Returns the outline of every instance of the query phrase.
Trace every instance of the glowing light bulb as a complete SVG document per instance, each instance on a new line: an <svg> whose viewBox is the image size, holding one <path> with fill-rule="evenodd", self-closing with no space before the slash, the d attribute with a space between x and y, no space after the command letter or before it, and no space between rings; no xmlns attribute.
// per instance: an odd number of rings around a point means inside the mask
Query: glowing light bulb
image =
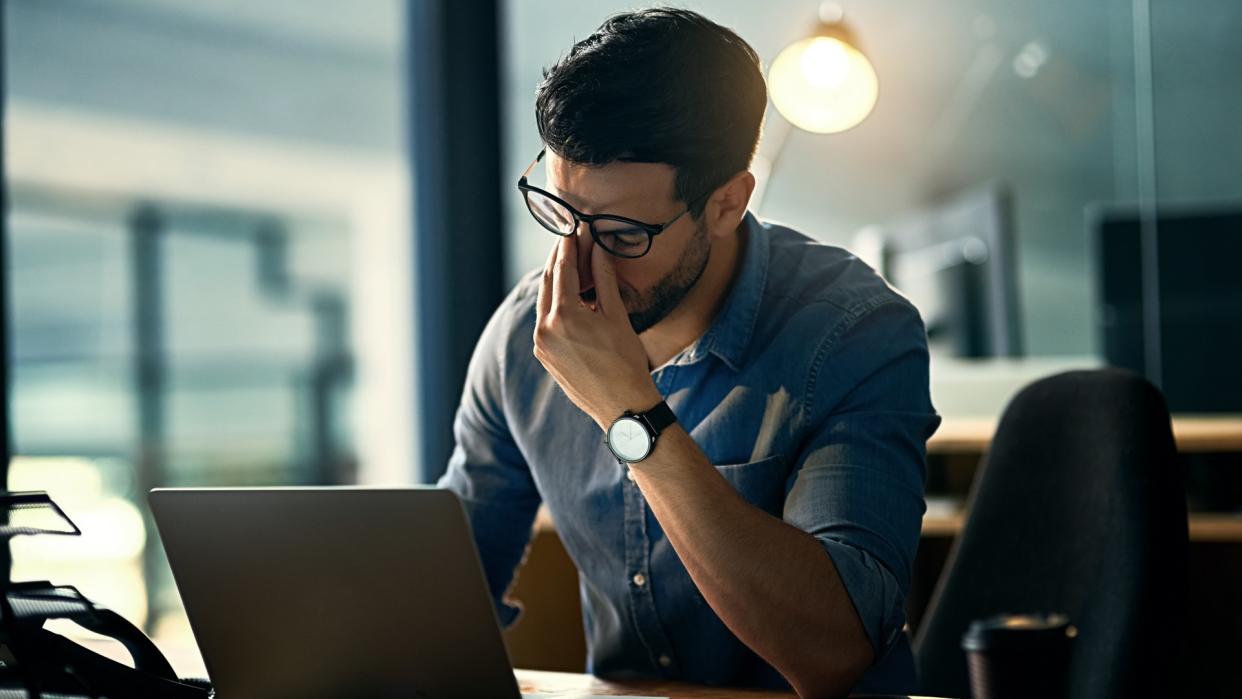
<svg viewBox="0 0 1242 699"><path fill-rule="evenodd" d="M773 62L769 74L769 89L774 105L782 115L798 128L817 133L837 133L854 127L870 114L878 97L878 81L876 73L868 59L854 47L838 38L829 36L816 36L796 42L784 49Z"/></svg>
<svg viewBox="0 0 1242 699"><path fill-rule="evenodd" d="M832 38L815 37L802 53L799 63L804 79L810 84L819 89L839 89L849 76L850 60L846 47L840 40Z"/></svg>

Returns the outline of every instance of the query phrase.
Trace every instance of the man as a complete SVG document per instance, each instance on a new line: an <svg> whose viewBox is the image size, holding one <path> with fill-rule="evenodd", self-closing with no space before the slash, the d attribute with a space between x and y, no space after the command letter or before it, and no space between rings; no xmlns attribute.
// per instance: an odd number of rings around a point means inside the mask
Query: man
<svg viewBox="0 0 1242 699"><path fill-rule="evenodd" d="M900 693L915 689L913 659L903 626L905 600L924 507L925 442L939 422L929 400L926 337L917 312L854 256L783 227L762 223L745 210L755 182L749 171L767 99L757 55L738 35L688 10L652 9L614 16L547 71L536 96L537 123L546 149L518 183L531 215L556 237L545 266L522 279L491 318L475 350L454 428L457 445L441 484L457 492L465 504L503 624L513 623L518 610L502 599L527 544L536 509L545 503L579 572L591 671L600 676L655 676L712 684L792 687L805 697L837 696L852 689Z"/></svg>

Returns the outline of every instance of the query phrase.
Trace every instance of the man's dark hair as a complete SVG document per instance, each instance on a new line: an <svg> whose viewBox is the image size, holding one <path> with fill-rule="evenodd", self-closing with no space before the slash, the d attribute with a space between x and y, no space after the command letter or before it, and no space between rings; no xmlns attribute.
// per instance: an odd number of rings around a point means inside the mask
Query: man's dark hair
<svg viewBox="0 0 1242 699"><path fill-rule="evenodd" d="M751 164L768 96L756 52L737 34L692 11L672 8L653 8L613 15L588 37L578 42L545 73L536 93L536 119L543 143L560 157L577 164L602 165L615 161L664 163L676 168L675 197L691 206L691 215L700 216L709 193Z"/></svg>

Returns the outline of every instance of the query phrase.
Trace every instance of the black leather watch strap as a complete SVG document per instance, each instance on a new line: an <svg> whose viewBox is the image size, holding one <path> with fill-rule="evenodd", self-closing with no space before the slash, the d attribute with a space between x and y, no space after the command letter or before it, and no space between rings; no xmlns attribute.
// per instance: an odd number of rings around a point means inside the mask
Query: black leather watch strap
<svg viewBox="0 0 1242 699"><path fill-rule="evenodd" d="M654 436L658 436L664 429L676 422L676 416L664 400L659 403L659 404L643 413L634 415L645 422Z"/></svg>

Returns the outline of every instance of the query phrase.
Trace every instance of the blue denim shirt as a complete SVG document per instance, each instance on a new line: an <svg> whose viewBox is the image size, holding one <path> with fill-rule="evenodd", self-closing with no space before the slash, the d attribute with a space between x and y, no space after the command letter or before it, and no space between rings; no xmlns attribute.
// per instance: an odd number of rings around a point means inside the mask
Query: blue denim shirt
<svg viewBox="0 0 1242 699"><path fill-rule="evenodd" d="M917 689L904 609L924 509L925 444L940 422L930 402L926 336L917 311L863 263L845 251L748 215L744 223L743 259L722 308L705 334L651 375L683 427L721 473L749 503L813 535L831 557L876 652L876 660L855 690L904 694ZM611 677L649 676L718 685L789 687L777 672L731 633L698 591L639 490L605 446L601 429L572 403L532 354L540 269L519 281L487 324L474 353L454 426L456 446L441 485L455 491L464 502L502 624L511 624L519 612L502 598L524 553L539 503L547 506L566 549L579 570L590 673Z"/></svg>

